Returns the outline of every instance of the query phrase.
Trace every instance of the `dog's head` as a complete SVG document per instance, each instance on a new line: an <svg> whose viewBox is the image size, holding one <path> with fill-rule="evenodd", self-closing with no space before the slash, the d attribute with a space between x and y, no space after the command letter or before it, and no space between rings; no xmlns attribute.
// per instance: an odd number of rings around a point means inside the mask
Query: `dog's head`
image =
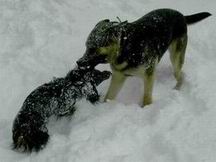
<svg viewBox="0 0 216 162"><path fill-rule="evenodd" d="M86 77L91 79L91 81L95 83L96 87L97 86L103 82L103 81L108 79L111 75L111 72L107 71L100 71L96 69L93 69L91 72L87 73Z"/></svg>
<svg viewBox="0 0 216 162"><path fill-rule="evenodd" d="M61 99L62 106L64 106L65 107L61 109L68 109L74 105L76 100L76 97L86 97L86 99L93 103L94 103L99 100L99 96L96 87L97 86L105 80L109 78L111 74L111 72L107 71L101 71L94 69L80 69L78 68L73 70L66 76L66 86L63 88L62 93L62 101ZM77 93L73 93L75 92L79 92L79 94ZM77 88L78 90L78 91L76 90ZM75 96L75 100L74 98Z"/></svg>
<svg viewBox="0 0 216 162"><path fill-rule="evenodd" d="M97 86L102 83L102 82L110 77L111 73L112 72L106 71L101 71L94 69L86 73L85 77L84 75L84 81L85 79L86 83L82 90L83 94L87 97L85 98L92 103L94 103L98 101L99 99L99 95L97 90L96 87Z"/></svg>
<svg viewBox="0 0 216 162"><path fill-rule="evenodd" d="M83 68L90 67L88 68L94 67L98 64L103 63L107 63L111 57L114 53L118 52L119 48L119 39L118 22L109 22L111 21L107 19L99 22L94 28L89 35L86 42L86 51L83 57L78 60L77 63L79 67Z"/></svg>
<svg viewBox="0 0 216 162"><path fill-rule="evenodd" d="M93 68L89 69L84 69L77 67L76 68L72 70L67 74L65 78L66 82L66 83L70 83L74 85L80 84L80 85L84 82L94 82L96 86L103 82L103 81L108 79L111 75L111 72L107 71L101 71Z"/></svg>

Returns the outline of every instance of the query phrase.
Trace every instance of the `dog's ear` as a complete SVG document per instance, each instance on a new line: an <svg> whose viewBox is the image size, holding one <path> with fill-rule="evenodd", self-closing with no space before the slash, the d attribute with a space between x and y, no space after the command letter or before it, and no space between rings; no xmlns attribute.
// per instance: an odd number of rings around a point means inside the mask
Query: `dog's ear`
<svg viewBox="0 0 216 162"><path fill-rule="evenodd" d="M106 19L98 22L89 35L87 39L86 44L87 48L92 48L90 49L101 47L101 46L105 46L110 40L113 36L115 32L114 27L115 26L117 22L112 22L108 19Z"/></svg>
<svg viewBox="0 0 216 162"><path fill-rule="evenodd" d="M111 75L111 72L107 71L100 71L96 69L93 69L91 73L91 75L93 82L97 85L98 85L103 82L103 81L108 79Z"/></svg>

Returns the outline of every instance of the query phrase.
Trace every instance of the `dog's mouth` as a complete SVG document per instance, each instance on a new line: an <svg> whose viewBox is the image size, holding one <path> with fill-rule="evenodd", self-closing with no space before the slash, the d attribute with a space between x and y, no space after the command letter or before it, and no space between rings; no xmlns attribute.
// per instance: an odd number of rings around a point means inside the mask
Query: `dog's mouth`
<svg viewBox="0 0 216 162"><path fill-rule="evenodd" d="M88 69L92 69L99 64L103 63L107 63L107 58L105 56L101 55L93 55L91 56L85 55L76 62L79 68L83 70Z"/></svg>

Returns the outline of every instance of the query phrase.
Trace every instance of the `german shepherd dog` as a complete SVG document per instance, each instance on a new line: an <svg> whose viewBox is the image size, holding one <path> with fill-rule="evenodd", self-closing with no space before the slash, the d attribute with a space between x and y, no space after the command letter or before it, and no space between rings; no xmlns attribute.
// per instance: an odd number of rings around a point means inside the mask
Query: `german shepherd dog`
<svg viewBox="0 0 216 162"><path fill-rule="evenodd" d="M142 106L144 106L152 103L152 94L155 75L155 68L168 48L170 53L170 58L173 68L175 79L177 80L176 89L180 88L183 80L182 67L184 63L187 40L187 25L193 24L211 15L209 12L203 12L188 16L185 16L176 10L168 9L158 9L150 12L136 21L130 23L126 21L122 22L114 22L107 19L99 22L91 32L86 43L86 51L83 57L78 60L77 63L79 67L93 67L100 63L108 63L111 65L112 75L111 83L105 98L105 101L114 99L122 87L124 82L128 76L138 76L142 78L144 82L144 94Z"/></svg>
<svg viewBox="0 0 216 162"><path fill-rule="evenodd" d="M97 91L96 86L105 80L108 79L111 73L107 71L102 72L94 69L89 71L83 70L75 69L70 71L65 78L58 78L50 82L40 86L33 91L29 95L24 102L22 107L15 119L13 125L13 131L12 129L13 137L13 147L19 151L29 151L29 152L33 150L37 151L43 148L48 141L49 136L48 131L46 125L48 121L51 116L58 116L56 117L65 116L69 116L73 114L75 110L76 102L80 100L81 98L85 98L92 103L96 103L99 99L99 95Z"/></svg>

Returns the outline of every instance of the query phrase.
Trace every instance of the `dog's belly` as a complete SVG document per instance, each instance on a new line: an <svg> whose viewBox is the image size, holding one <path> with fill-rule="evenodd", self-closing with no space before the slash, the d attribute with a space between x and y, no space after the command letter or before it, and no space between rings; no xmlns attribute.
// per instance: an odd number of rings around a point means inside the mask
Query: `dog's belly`
<svg viewBox="0 0 216 162"><path fill-rule="evenodd" d="M123 75L130 76L134 76L143 78L143 77L145 73L145 66L143 65L141 65L135 68L130 68L123 71L121 71L125 74Z"/></svg>
<svg viewBox="0 0 216 162"><path fill-rule="evenodd" d="M156 59L150 64L143 64L136 66L138 67L127 67L127 66L128 65L125 61L124 63L126 64L124 64L123 69L124 67L124 66L128 68L123 70L119 69L119 70L117 70L118 68L115 66L111 65L111 69L114 69L124 74L126 76L134 76L143 78L145 74L146 70L148 70L152 67L153 68L155 68L158 63L159 63L159 59L158 58L154 58Z"/></svg>

